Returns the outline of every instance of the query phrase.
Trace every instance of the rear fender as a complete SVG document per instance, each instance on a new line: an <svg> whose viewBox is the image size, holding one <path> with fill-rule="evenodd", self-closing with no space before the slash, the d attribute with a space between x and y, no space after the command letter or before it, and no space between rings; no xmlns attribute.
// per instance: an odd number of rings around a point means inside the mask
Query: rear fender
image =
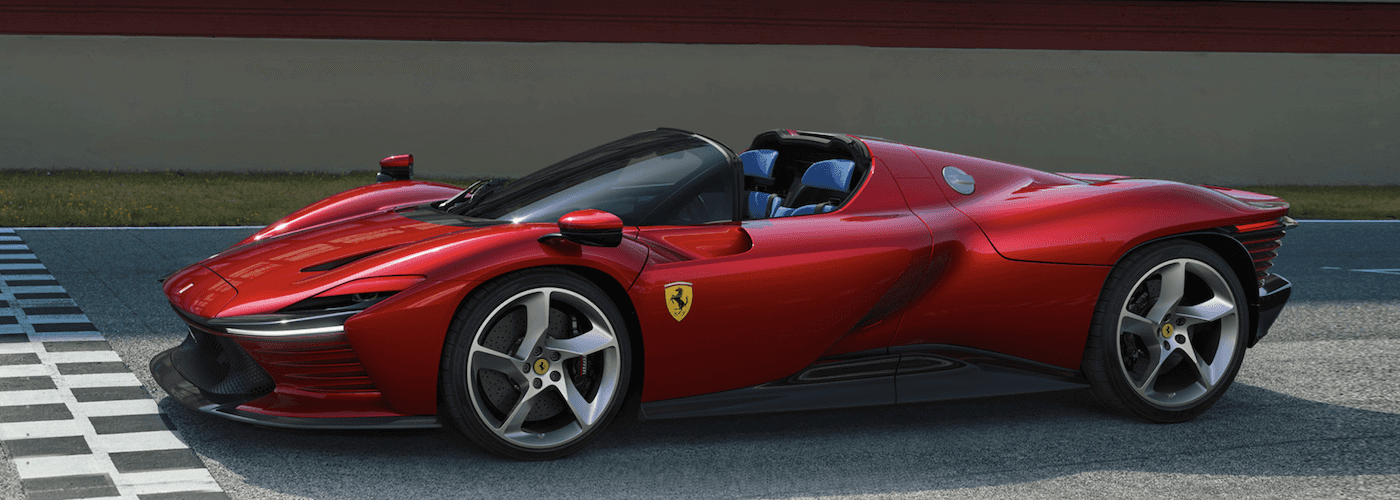
<svg viewBox="0 0 1400 500"><path fill-rule="evenodd" d="M1239 241L1218 230L1206 230L1161 237L1139 244L1120 256L1119 260L1143 247L1160 242L1180 239L1202 244L1222 257L1230 265L1231 270L1242 285L1246 298L1247 311L1251 328L1248 346L1252 347L1259 337L1260 289L1255 285L1257 281L1253 263L1248 251Z"/></svg>
<svg viewBox="0 0 1400 500"><path fill-rule="evenodd" d="M947 194L957 208L978 223L1000 255L1013 260L1068 264L1110 265L1131 249L1161 238L1280 217L1286 214L1287 206L1260 206L1229 197L1208 188L1165 181L1125 180L1089 184L1049 186L1018 185L986 193L979 197L964 197L956 193Z"/></svg>

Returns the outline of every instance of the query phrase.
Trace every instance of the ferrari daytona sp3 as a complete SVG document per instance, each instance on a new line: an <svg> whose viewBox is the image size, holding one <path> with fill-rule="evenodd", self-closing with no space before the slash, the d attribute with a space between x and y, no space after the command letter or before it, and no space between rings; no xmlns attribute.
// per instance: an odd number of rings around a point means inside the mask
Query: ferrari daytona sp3
<svg viewBox="0 0 1400 500"><path fill-rule="evenodd" d="M905 403L1084 388L1106 408L1155 422L1183 422L1204 412L1230 387L1247 349L1265 335L1290 295L1290 282L1268 271L1285 231L1293 226L1286 202L1272 196L1216 187L1098 174L1056 174L867 137L788 130L763 132L742 155L700 134L659 128L610 142L508 183L502 179L461 187L412 180L412 156L382 159L378 182L318 201L164 280L164 292L190 332L184 341L151 361L153 376L175 400L207 414L265 426L326 429L455 427L487 451L519 459L549 459L575 452L594 439L625 406L647 419Z"/></svg>

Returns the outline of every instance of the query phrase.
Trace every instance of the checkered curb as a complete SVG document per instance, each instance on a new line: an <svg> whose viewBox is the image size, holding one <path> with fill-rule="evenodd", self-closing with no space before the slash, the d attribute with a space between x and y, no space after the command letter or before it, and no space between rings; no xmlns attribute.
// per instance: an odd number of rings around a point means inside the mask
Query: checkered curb
<svg viewBox="0 0 1400 500"><path fill-rule="evenodd" d="M166 499L228 499L198 457L185 445L174 425L160 412L154 400L68 294L12 229L0 229L0 438L14 462L23 489L30 500L108 498L147 500Z"/></svg>

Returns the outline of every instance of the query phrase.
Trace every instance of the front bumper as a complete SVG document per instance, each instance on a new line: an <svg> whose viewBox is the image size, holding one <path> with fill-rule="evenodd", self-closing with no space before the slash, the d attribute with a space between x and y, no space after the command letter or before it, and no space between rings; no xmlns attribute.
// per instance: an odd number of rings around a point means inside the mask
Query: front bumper
<svg viewBox="0 0 1400 500"><path fill-rule="evenodd" d="M324 350L307 349L326 345L325 336L318 337L319 343L278 342L269 349L253 349L273 370L272 374L232 337L213 333L191 326L189 335L181 345L161 353L152 359L150 367L154 379L173 399L190 408L232 420L273 427L312 429L420 429L441 427L435 416L389 414L377 391L345 390L343 386L327 385L327 378L306 371L342 370L344 364L325 364ZM254 346L266 346L255 339L242 339ZM284 360L279 358L291 355L296 360ZM289 371L287 365L297 366Z"/></svg>
<svg viewBox="0 0 1400 500"><path fill-rule="evenodd" d="M1289 299L1292 289L1291 283L1286 279L1277 275L1270 275L1264 279L1262 286L1259 289L1259 299L1257 312L1255 333L1247 346L1252 347L1267 334L1269 329L1275 322Z"/></svg>

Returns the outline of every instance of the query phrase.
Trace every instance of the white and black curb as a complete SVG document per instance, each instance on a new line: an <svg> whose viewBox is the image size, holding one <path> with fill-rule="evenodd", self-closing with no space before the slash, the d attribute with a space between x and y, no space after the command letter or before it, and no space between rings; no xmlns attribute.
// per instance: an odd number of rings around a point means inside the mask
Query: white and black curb
<svg viewBox="0 0 1400 500"><path fill-rule="evenodd" d="M30 500L55 499L228 499L199 458L186 446L171 422L160 412L154 400L67 293L12 229L0 229L0 438L14 462L23 489Z"/></svg>

